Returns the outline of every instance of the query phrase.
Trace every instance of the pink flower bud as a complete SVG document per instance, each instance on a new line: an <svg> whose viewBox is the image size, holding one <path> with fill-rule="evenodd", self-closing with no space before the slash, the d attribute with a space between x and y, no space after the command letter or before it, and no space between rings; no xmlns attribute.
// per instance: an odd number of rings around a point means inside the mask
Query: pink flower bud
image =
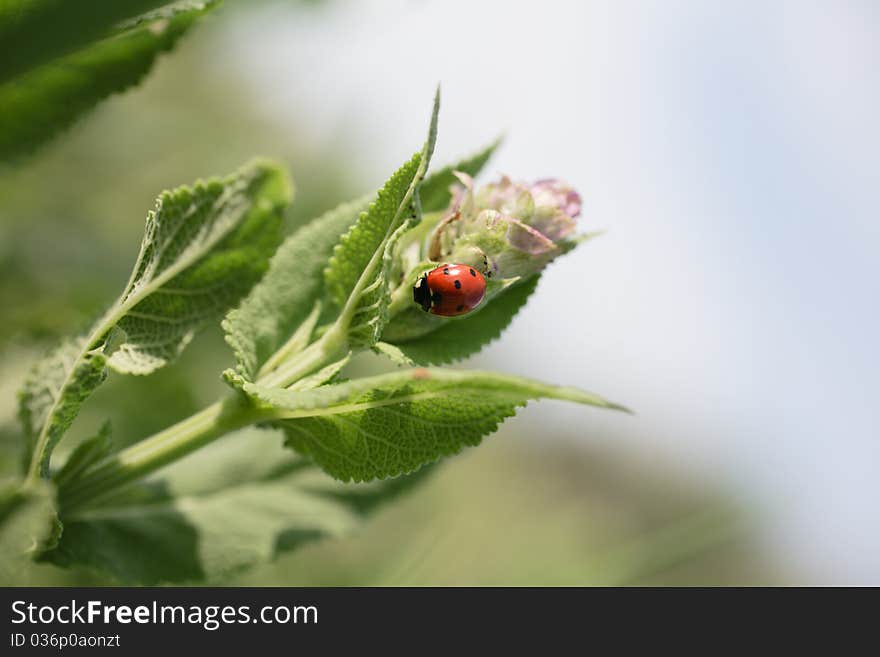
<svg viewBox="0 0 880 657"><path fill-rule="evenodd" d="M555 179L540 180L530 185L515 182L506 176L475 191L471 176L457 173L461 185L453 188L453 199L445 219L438 225L431 242L432 248L429 257L433 260L445 259L481 268L488 276L499 275L503 278L526 275L539 270L564 250L559 243L576 229L575 219L581 212L581 197L568 185Z"/></svg>
<svg viewBox="0 0 880 657"><path fill-rule="evenodd" d="M579 194L565 183L557 179L543 179L534 183L531 188L531 193L535 203L536 207L555 207L571 218L579 217L581 210L581 199Z"/></svg>

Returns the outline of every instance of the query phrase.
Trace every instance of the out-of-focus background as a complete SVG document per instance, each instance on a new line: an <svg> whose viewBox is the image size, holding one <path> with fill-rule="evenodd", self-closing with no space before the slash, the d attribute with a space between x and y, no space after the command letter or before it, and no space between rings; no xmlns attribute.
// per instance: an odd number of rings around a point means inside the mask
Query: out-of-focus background
<svg viewBox="0 0 880 657"><path fill-rule="evenodd" d="M480 446L445 462L419 490L382 512L355 538L317 543L227 583L252 584L880 584L880 413L876 399L880 348L879 223L880 12L873 2L493 2L332 0L309 2L228 2L159 63L142 87L112 99L16 170L0 170L0 435L10 454L18 440L13 395L30 361L58 337L86 326L127 279L147 210L160 189L231 170L254 154L278 156L289 164L299 189L289 226L376 186L420 144L435 83L443 82L443 103L436 163L472 152L504 131L507 139L484 176L563 177L584 195L583 229L608 233L548 268L537 293L502 338L469 363L591 389L636 409L633 417L549 402L531 405ZM222 387L216 375L230 361L217 331L208 331L176 365L148 379L113 377L90 401L74 429L84 435L107 415L127 441L143 437L211 401ZM90 574L45 572L46 582L99 583Z"/></svg>

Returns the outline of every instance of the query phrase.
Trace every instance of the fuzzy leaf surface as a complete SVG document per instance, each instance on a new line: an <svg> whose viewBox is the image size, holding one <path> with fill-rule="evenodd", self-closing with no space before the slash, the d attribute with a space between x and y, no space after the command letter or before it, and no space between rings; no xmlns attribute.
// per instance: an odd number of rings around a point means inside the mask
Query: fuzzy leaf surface
<svg viewBox="0 0 880 657"><path fill-rule="evenodd" d="M376 200L340 242L325 272L325 281L332 297L342 310L349 340L355 346L372 346L377 341L389 317L390 280L395 245L403 234L418 224L421 219L419 188L426 175L436 142L440 97L438 88L434 101L427 136L423 148L398 170L380 190Z"/></svg>
<svg viewBox="0 0 880 657"><path fill-rule="evenodd" d="M290 200L291 190L285 171L269 162L253 162L227 178L209 180L161 194L147 218L145 235L134 271L122 295L85 338L68 341L35 365L20 393L19 413L27 443L32 472L47 476L51 451L76 416L82 403L105 378L107 366L124 373L147 374L175 359L202 323L218 318L243 295L262 274L280 239L281 212Z"/></svg>
<svg viewBox="0 0 880 657"><path fill-rule="evenodd" d="M226 179L215 179L163 193L148 216L144 240L132 279L121 299L116 326L124 332L125 338L109 359L110 366L118 371L139 374L148 373L170 362L183 348L199 326L220 316L250 290L266 271L269 258L279 245L282 214L291 197L291 187L283 169L273 164L261 161L250 164Z"/></svg>
<svg viewBox="0 0 880 657"><path fill-rule="evenodd" d="M53 449L76 417L82 404L107 377L106 357L100 351L88 350L85 339L66 341L35 364L19 393L19 415L27 444L25 455L28 459L36 452L40 452L40 474L48 476L48 460Z"/></svg>
<svg viewBox="0 0 880 657"><path fill-rule="evenodd" d="M401 166L382 187L368 209L361 213L357 221L341 239L334 249L325 273L325 281L330 298L340 307L344 306L361 277L375 259L376 251L383 247L390 234L402 220L404 213L414 214L414 207L404 207L405 201L413 186L422 158L421 153L417 153Z"/></svg>
<svg viewBox="0 0 880 657"><path fill-rule="evenodd" d="M404 371L353 380L303 391L267 387L243 381L242 389L260 404L274 411L274 419L286 432L289 444L299 452L312 457L317 464L332 476L343 481L367 481L409 473L430 462L459 452L463 447L476 445L530 399L549 398L614 409L622 408L595 395L573 388L549 385L524 378L489 372L417 368Z"/></svg>
<svg viewBox="0 0 880 657"><path fill-rule="evenodd" d="M255 379L259 370L284 344L310 313L315 302L324 296L323 272L341 236L357 221L358 217L369 205L369 196L340 205L313 220L288 237L271 260L267 273L238 307L230 312L223 323L227 343L233 348L239 372L251 380Z"/></svg>
<svg viewBox="0 0 880 657"><path fill-rule="evenodd" d="M316 302L322 303L326 321L334 317L332 310L344 304L359 275L358 268L369 262L389 226L374 220L381 204L391 213L395 203L388 200L394 187L398 188L398 199L406 192L394 177L412 180L415 162L410 161L378 192L341 205L313 220L285 240L272 260L266 276L256 285L240 307L231 311L223 323L227 341L235 353L238 373L254 382L264 367L279 356L291 337L306 321ZM427 177L418 191L430 190L432 210L445 207L450 197L448 189L454 180L451 171L460 170L476 175L498 145L498 141L474 156L448 166ZM333 282L333 286L325 284L325 269ZM373 296L375 300L383 290L377 284ZM362 251L354 248L354 242L366 244ZM361 264L350 266L349 255ZM328 268L328 262L333 263L333 273ZM381 304L377 304L376 311L381 313ZM383 269L387 264L383 253Z"/></svg>
<svg viewBox="0 0 880 657"><path fill-rule="evenodd" d="M57 547L43 557L60 566L79 566L94 570L125 584L141 584L216 582L317 539L343 536L358 528L372 511L418 481L416 476L361 486L341 485L283 446L279 432L249 429L220 440L191 458L175 463L158 476L90 510L64 518L64 532Z"/></svg>

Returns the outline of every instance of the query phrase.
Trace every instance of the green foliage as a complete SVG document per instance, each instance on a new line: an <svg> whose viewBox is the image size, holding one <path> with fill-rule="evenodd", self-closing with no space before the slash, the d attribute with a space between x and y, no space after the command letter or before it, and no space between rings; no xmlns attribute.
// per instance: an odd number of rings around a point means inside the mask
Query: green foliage
<svg viewBox="0 0 880 657"><path fill-rule="evenodd" d="M83 472L109 454L112 448L112 440L110 422L105 422L97 434L79 444L65 462L64 466L54 475L53 480L57 487L61 487L80 476Z"/></svg>
<svg viewBox="0 0 880 657"><path fill-rule="evenodd" d="M269 162L256 161L226 179L215 179L163 193L157 201L156 209L148 215L144 239L131 281L111 314L120 318L114 324L125 334L108 363L117 371L136 374L148 373L172 361L204 322L218 317L241 298L266 271L269 258L279 244L282 213L293 194L283 169Z"/></svg>
<svg viewBox="0 0 880 657"><path fill-rule="evenodd" d="M325 283L329 296L340 308L345 304L365 270L371 265L376 253L397 226L405 211L415 212L413 208L404 207L405 200L412 187L421 162L421 153L417 153L396 171L380 190L366 212L361 213L357 221L339 241L335 248L325 271Z"/></svg>
<svg viewBox="0 0 880 657"><path fill-rule="evenodd" d="M341 373L350 360L351 354L350 352L339 360L331 363L314 373L304 377L287 388L287 390L294 391L310 390L341 379Z"/></svg>
<svg viewBox="0 0 880 657"><path fill-rule="evenodd" d="M166 4L168 0L90 0L87 7L80 3L73 3L62 0L5 0L0 5L0 42L5 44L5 55L0 62L0 82L32 69L52 59L82 47L112 32L115 25L124 20Z"/></svg>
<svg viewBox="0 0 880 657"><path fill-rule="evenodd" d="M3 482L0 486L0 564L0 586L21 585L24 573L30 565L34 556L49 542L55 537L57 529L52 506L52 487L45 481L36 481L32 486L22 487L19 482Z"/></svg>
<svg viewBox="0 0 880 657"><path fill-rule="evenodd" d="M245 568L274 559L280 553L290 551L316 539L343 536L359 526L370 513L416 482L416 478L401 478L371 485L345 486L334 481L284 447L278 433L251 429L224 439L199 453L197 457L175 463L156 479L119 494L94 509L66 517L64 532L57 547L43 557L57 565L86 567L126 584L142 584L215 582Z"/></svg>
<svg viewBox="0 0 880 657"><path fill-rule="evenodd" d="M372 346L372 352L385 356L397 365L403 367L414 367L420 364L410 358L396 345L386 342L381 341Z"/></svg>
<svg viewBox="0 0 880 657"><path fill-rule="evenodd" d="M79 3L44 0L13 0L0 10L0 43L4 43L4 56L0 60L0 162L9 161L29 153L64 129L104 98L138 84L148 72L159 54L172 48L183 34L203 15L215 7L216 2L181 2L138 16L141 12L161 4L155 0L94 2L85 10ZM113 25L126 17L131 20L119 25Z"/></svg>
<svg viewBox="0 0 880 657"><path fill-rule="evenodd" d="M427 235L449 203L454 170L476 175L498 144L427 177L437 133L438 92L423 149L398 169L375 195L336 207L297 231L278 249L282 212L293 192L282 167L257 160L230 176L163 193L147 217L145 234L131 277L117 301L84 337L67 341L34 367L20 395L20 413L28 445L28 485L0 500L0 540L8 525L47 562L88 568L128 584L213 582L318 538L345 534L381 503L417 481L410 474L436 460L477 444L528 400L548 398L613 409L623 408L586 392L496 373L413 368L413 364L444 363L473 354L501 333L534 290L539 276L490 281L485 301L475 313L455 320L430 316L413 307L411 280L427 265L423 251ZM109 370L146 376L176 359L202 325L225 316L222 325L238 366L222 375L236 391L147 439L114 452L108 423L95 436L80 443L53 477L64 532L59 535L49 488L38 478L50 476L50 453ZM345 368L353 354L371 347L408 369L388 374L347 380ZM196 10L188 3L130 20L108 41L118 46L140 29L153 33L158 19L165 28ZM280 428L283 434L242 428L252 425ZM430 213L422 227L422 199ZM94 50L94 46L65 57L80 57ZM47 97L34 96L33 103L43 106ZM52 63L24 76L43 74Z"/></svg>
<svg viewBox="0 0 880 657"><path fill-rule="evenodd" d="M384 256L392 240L386 238L390 224L418 169L419 154L406 163L376 194L342 204L313 220L285 240L272 259L267 273L238 308L231 311L223 323L227 341L235 353L238 372L252 382L284 359L294 355L306 345L314 326L298 333L319 303L317 317L334 318L379 247L384 243L382 276L389 277ZM450 172L460 170L476 175L498 145L497 141L476 155L448 166L427 177L418 191L418 199L425 191L430 197L430 210L440 209L450 202L449 187L455 179ZM334 285L325 285L325 271L329 260L332 264L326 275ZM436 108L429 133L436 131ZM397 207L391 199L393 189L397 189ZM361 268L349 260L349 256L356 258ZM381 304L376 304L374 311L381 312ZM430 135L427 144L434 144Z"/></svg>
<svg viewBox="0 0 880 657"><path fill-rule="evenodd" d="M411 308L401 314L382 336L390 345L380 348L380 352L393 358L398 354L412 364L444 364L465 358L475 353L500 336L526 302L536 288L541 275L535 275L524 281L503 289L484 307L475 312L452 321L425 313L418 308ZM389 350L393 346L396 351Z"/></svg>
<svg viewBox="0 0 880 657"><path fill-rule="evenodd" d="M239 372L252 380L256 379L259 371L273 355L279 351L311 312L316 301L324 297L323 271L340 237L356 221L358 216L368 205L370 199L362 198L339 206L315 219L286 239L272 259L267 273L237 309L232 310L223 323L227 341L234 350Z"/></svg>
<svg viewBox="0 0 880 657"><path fill-rule="evenodd" d="M105 364L122 373L146 374L168 363L184 348L200 325L219 316L240 299L267 268L268 259L279 243L281 214L291 197L291 187L283 170L270 162L257 161L224 179L214 179L162 194L147 218L144 240L132 275L122 295L86 337L65 344L36 365L20 394L20 417L30 446L31 474L48 475L51 450L75 418L83 402L106 376Z"/></svg>
<svg viewBox="0 0 880 657"><path fill-rule="evenodd" d="M523 378L488 372L416 368L406 371L358 379L299 392L242 382L242 389L272 411L271 416L286 431L289 443L298 451L311 457L332 476L343 481L366 481L408 473L443 456L455 454L464 447L479 444L483 436L493 432L502 421L530 399L549 398L620 410L624 409L595 395L577 389L550 385Z"/></svg>
<svg viewBox="0 0 880 657"><path fill-rule="evenodd" d="M462 172L474 177L481 171L501 143L501 139L499 138L477 153L454 164L445 167L437 171L425 180L419 191L423 211L427 213L444 210L448 206L451 199L450 187L458 183L458 179L454 176L454 172Z"/></svg>
<svg viewBox="0 0 880 657"><path fill-rule="evenodd" d="M66 341L34 366L20 391L19 404L19 415L27 443L26 458L39 460L40 475L47 477L51 452L76 417L82 404L107 377L106 356L99 351L89 350L85 338L75 341Z"/></svg>
<svg viewBox="0 0 880 657"><path fill-rule="evenodd" d="M426 141L421 152L415 155L392 176L378 193L376 200L334 249L334 253L325 272L325 282L331 297L342 309L344 327L352 344L356 346L372 346L377 341L389 318L390 289L395 245L403 234L418 224L421 219L419 189L425 177L436 142L440 96L437 88Z"/></svg>
<svg viewBox="0 0 880 657"><path fill-rule="evenodd" d="M540 279L540 272L523 279L489 280L485 300L474 312L454 319L438 317L411 306L400 312L382 334L382 341L375 350L397 363L413 365L444 364L463 359L478 352L501 335L535 290ZM601 231L581 235L565 243L563 253L568 253L581 244L599 236Z"/></svg>

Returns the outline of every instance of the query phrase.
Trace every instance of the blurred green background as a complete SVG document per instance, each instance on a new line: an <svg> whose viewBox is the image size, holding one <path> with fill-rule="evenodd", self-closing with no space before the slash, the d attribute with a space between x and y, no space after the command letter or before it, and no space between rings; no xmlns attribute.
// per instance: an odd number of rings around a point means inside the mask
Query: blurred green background
<svg viewBox="0 0 880 657"><path fill-rule="evenodd" d="M791 576L761 543L751 512L708 484L633 453L604 449L614 438L604 424L602 440L589 441L592 411L581 416L586 430L553 426L536 441L528 425L515 418L481 445L443 463L418 490L377 514L358 534L348 539L321 541L224 583L236 585L444 585L725 584L786 583ZM216 56L243 7L229 7L204 21L171 55L164 56L141 87L110 100L22 165L0 171L0 301L4 310L0 330L0 434L3 475L18 468L20 436L15 418L15 392L31 361L62 336L85 328L124 284L137 251L145 214L159 191L200 177L226 173L256 154L278 157L290 166L298 191L288 218L288 230L341 201L361 194L387 172L367 172L349 163L343 142L309 132L307 105L279 120L262 111L260 98L249 92L239 70ZM73 437L86 437L108 416L121 444L142 438L212 401L223 388L218 374L231 360L217 328L206 330L178 363L148 378L112 376L88 403L73 428ZM92 574L42 566L34 584L104 584ZM291 6L284 11L316 12L321 8ZM367 358L360 367L375 368L377 364ZM357 128L341 125L342 134Z"/></svg>

